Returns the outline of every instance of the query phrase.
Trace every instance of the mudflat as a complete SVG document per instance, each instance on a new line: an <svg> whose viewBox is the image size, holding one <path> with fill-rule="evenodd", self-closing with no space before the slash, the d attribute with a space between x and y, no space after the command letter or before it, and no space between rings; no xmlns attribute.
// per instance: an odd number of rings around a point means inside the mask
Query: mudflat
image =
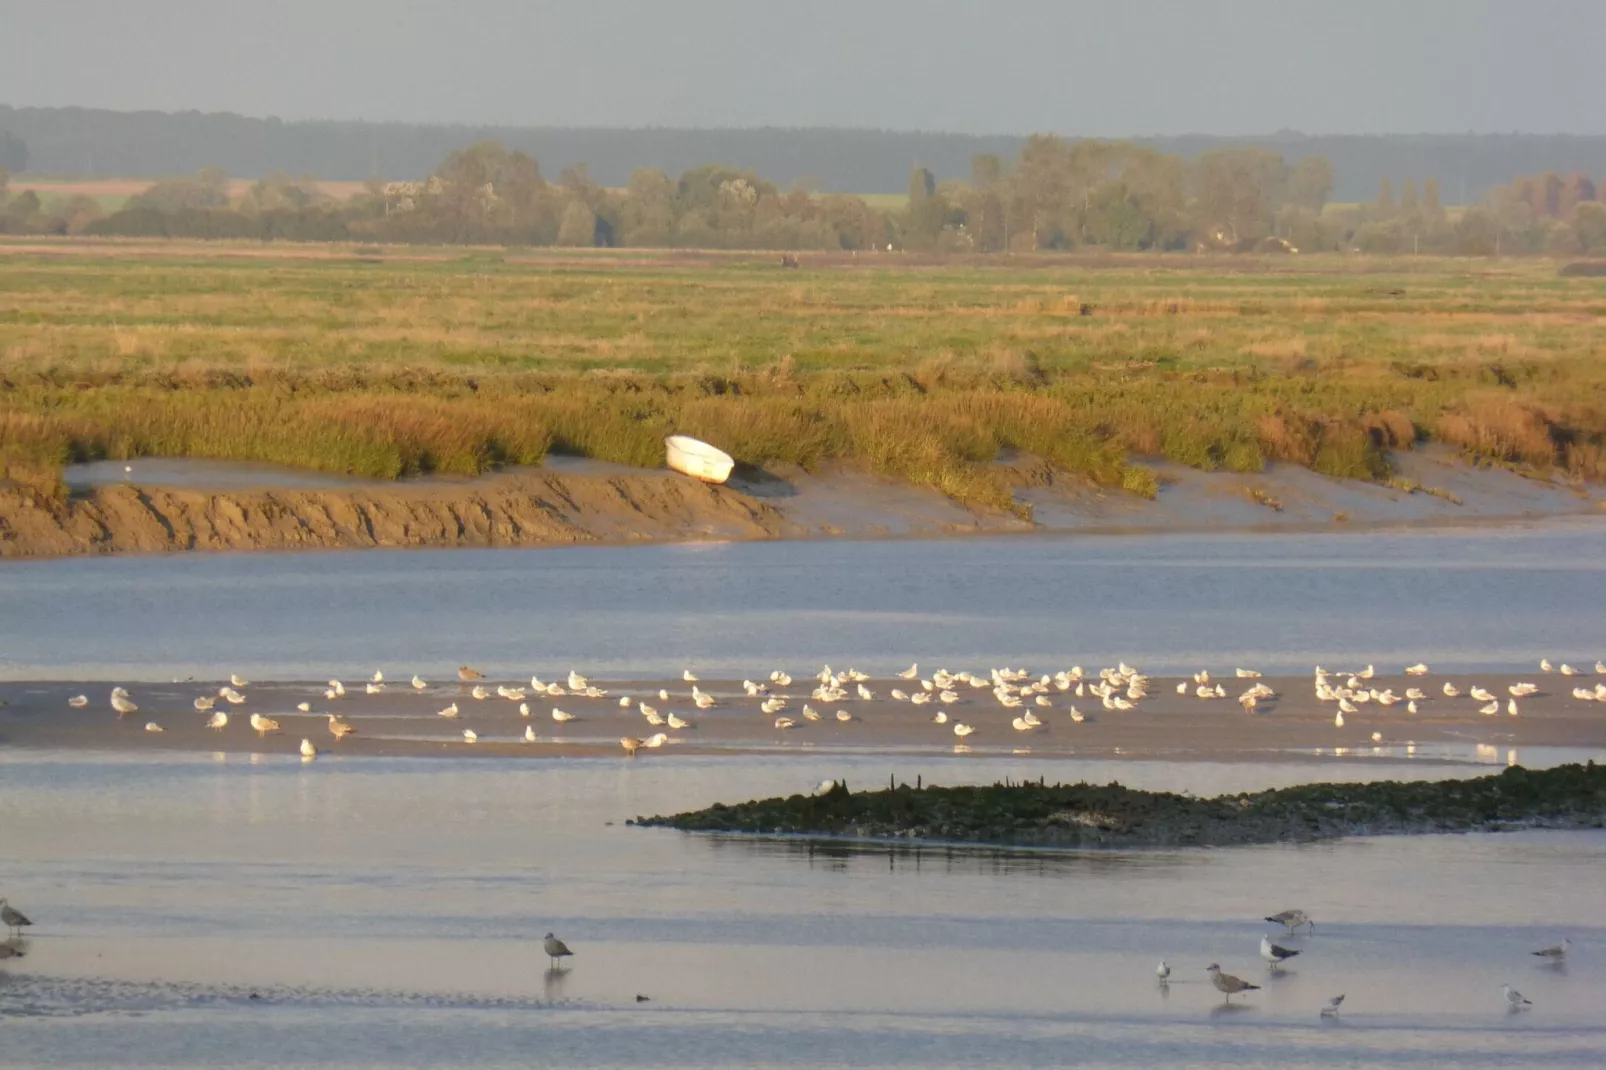
<svg viewBox="0 0 1606 1070"><path fill-rule="evenodd" d="M340 755L624 758L619 739L665 736L659 747L638 750L639 762L664 754L864 752L1018 754L1041 758L1179 758L1234 761L1346 755L1425 759L1452 752L1466 760L1505 761L1529 747L1606 750L1606 702L1576 698L1574 688L1592 691L1606 678L1538 672L1376 677L1361 682L1369 688L1402 697L1409 687L1425 693L1413 715L1403 697L1392 705L1364 702L1335 725L1336 704L1316 699L1311 677L1217 678L1227 697L1201 700L1193 679L1153 678L1148 696L1130 710L1106 709L1099 698L1050 689L1045 707L1030 699L1019 709L1004 708L988 689L960 686L955 702L916 704L891 698L891 691L922 693L920 680L882 679L865 682L874 697L825 702L809 697L816 681L804 677L761 698L746 695L739 681L697 681L716 704L699 710L682 680L597 681L605 696L533 696L526 681L480 681L488 697L475 700L471 685L432 684L420 692L402 680L373 695L349 680L345 698L326 699L324 682L249 684L238 706L216 696L224 680L130 686L138 710L119 717L110 706L108 684L55 681L0 684L0 745L43 748L174 749L294 755L304 737L323 753ZM205 727L211 715L194 709L196 697L210 697L230 718L221 731ZM1256 682L1274 692L1249 713L1235 699ZM683 729L649 724L640 704L666 719L672 713L689 723ZM330 713L357 730L338 742L330 735ZM278 729L260 734L248 724L252 712L274 719ZM1509 689L1522 681L1538 685L1538 692L1513 699ZM1012 722L1029 710L1042 724L1017 731ZM497 687L527 691L518 701L498 696ZM760 702L784 696L785 705L766 713ZM1494 696L1483 702L1468 695L1477 686ZM574 716L564 723L553 719L554 708ZM89 700L81 709L68 703L80 693ZM1460 693L1452 699L1442 693L1447 682ZM464 741L465 728L477 733L477 742ZM975 730L956 737L956 723Z"/></svg>

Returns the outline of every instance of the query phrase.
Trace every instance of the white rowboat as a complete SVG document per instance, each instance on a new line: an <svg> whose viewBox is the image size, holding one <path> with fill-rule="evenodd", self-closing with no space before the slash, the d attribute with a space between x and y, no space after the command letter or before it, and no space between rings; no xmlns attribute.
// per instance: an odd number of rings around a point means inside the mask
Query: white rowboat
<svg viewBox="0 0 1606 1070"><path fill-rule="evenodd" d="M711 445L684 435L676 435L666 438L667 464L669 468L710 483L723 483L729 478L735 463L732 457Z"/></svg>

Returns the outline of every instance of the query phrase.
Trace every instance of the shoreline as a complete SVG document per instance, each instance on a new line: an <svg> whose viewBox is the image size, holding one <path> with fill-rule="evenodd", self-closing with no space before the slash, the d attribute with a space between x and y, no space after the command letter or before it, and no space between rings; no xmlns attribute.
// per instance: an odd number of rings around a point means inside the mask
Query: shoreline
<svg viewBox="0 0 1606 1070"><path fill-rule="evenodd" d="M818 474L782 467L723 485L708 485L665 470L633 469L572 460L472 479L316 486L251 484L230 490L207 482L185 482L184 464L215 470L213 462L142 462L171 472L169 482L80 485L64 502L50 502L20 488L0 486L0 560L40 560L73 556L201 552L615 546L731 541L932 539L985 535L1071 535L1333 533L1390 530L1464 530L1606 515L1603 491L1468 464L1447 451L1425 447L1398 457L1403 486L1338 480L1284 464L1253 474L1199 471L1167 462L1151 463L1162 487L1154 500L1092 486L1084 480L1014 457L1024 476L1015 501L1032 519L999 509L960 503L937 491L842 468ZM313 477L286 469L286 481Z"/></svg>

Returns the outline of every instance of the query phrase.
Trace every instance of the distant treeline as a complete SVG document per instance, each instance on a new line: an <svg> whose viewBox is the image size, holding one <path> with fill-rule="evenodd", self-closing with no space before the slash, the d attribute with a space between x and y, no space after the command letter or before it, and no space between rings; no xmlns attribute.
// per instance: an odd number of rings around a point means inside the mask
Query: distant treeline
<svg viewBox="0 0 1606 1070"><path fill-rule="evenodd" d="M679 174L712 159L767 176L785 189L800 185L819 191L882 193L901 191L910 165L925 166L941 179L963 178L978 153L1013 158L1024 146L1024 137L829 129L547 129L308 121L288 122L228 114L132 112L77 108L15 108L0 104L0 126L27 146L27 167L36 173L90 176L167 178L216 165L235 175L316 174L328 179L421 178L451 152L490 139L540 160L554 173L586 163L598 184L619 188L642 166ZM1475 202L1493 188L1536 171L1606 173L1606 136L1503 135L1308 136L1286 131L1262 137L1189 136L1137 139L1136 144L1189 160L1223 147L1255 147L1281 154L1290 164L1321 155L1333 164L1333 200L1348 202L1370 200L1382 180L1440 178L1446 205Z"/></svg>
<svg viewBox="0 0 1606 1070"><path fill-rule="evenodd" d="M10 196L0 170L0 232L221 239L854 251L892 249L962 253L1029 252L1055 250L1434 253L1450 255L1606 253L1606 210L1595 183L1585 174L1528 176L1490 192L1484 204L1447 213L1437 180L1384 182L1368 204L1329 204L1334 169L1323 156L1289 163L1272 151L1254 148L1217 149L1189 161L1132 143L1064 140L1034 135L1012 161L985 153L972 158L968 182L941 182L924 166L911 169L905 207L880 210L856 196L785 189L756 173L715 165L700 166L673 178L658 168L638 168L621 189L600 185L583 165L566 169L550 183L534 158L491 141L454 152L424 182L367 182L360 194L336 201L310 177L269 176L234 196L221 168L203 168L194 178L160 180L109 215L92 197L81 195L45 202L32 189Z"/></svg>

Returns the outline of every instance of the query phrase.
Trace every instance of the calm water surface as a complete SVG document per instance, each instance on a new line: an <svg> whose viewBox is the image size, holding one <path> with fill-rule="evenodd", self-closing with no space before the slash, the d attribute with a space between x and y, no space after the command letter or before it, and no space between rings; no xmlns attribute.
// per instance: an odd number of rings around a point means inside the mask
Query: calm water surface
<svg viewBox="0 0 1606 1070"><path fill-rule="evenodd" d="M1605 1060L1606 835L1553 833L1349 841L1319 846L1152 852L1062 853L831 846L696 837L623 825L628 816L801 787L829 774L871 784L892 772L947 781L1042 773L1208 792L1294 782L1310 775L1304 767L1148 763L1063 765L879 759L481 762L104 756L47 752L0 756L5 888L37 921L28 957L0 969L1 1063L17 1066L1053 1066L1600 1066ZM1262 914L1297 903L1319 919L1316 934L1288 942L1306 952L1276 979L1255 958ZM1226 1012L1202 969L1213 960L1265 987ZM549 973L538 940L553 928L578 951L562 974ZM1527 952L1568 934L1576 945L1565 969L1548 968ZM1507 1014L1497 987L1509 980L1536 1002L1532 1012ZM1342 1020L1319 1020L1320 1003L1348 992ZM1169 991L1157 988L1151 971L1162 956L1177 970Z"/></svg>
<svg viewBox="0 0 1606 1070"><path fill-rule="evenodd" d="M207 555L66 560L0 564L0 678L113 678L130 681L244 672L256 679L317 679L324 673L441 673L467 661L507 678L580 666L601 675L676 674L686 666L735 678L777 666L810 673L823 662L884 673L915 660L951 666L1112 664L1120 657L1159 673L1238 664L1303 673L1316 663L1427 661L1437 669L1527 667L1544 655L1589 664L1606 653L1606 521L1583 520L1475 531L973 538L938 541L723 543L628 548Z"/></svg>
<svg viewBox="0 0 1606 1070"><path fill-rule="evenodd" d="M1043 775L1208 793L1396 771L1386 764L1041 763L1023 759L813 755L496 762L0 751L0 890L36 920L27 958L0 965L0 1066L945 1067L949 1066L1606 1066L1606 834L1431 837L1213 851L1013 853L697 837L625 826L628 817L807 788L828 775L869 787L893 775L951 783ZM505 677L579 667L606 675L810 671L823 661L884 673L914 660L958 666L1140 663L1157 672L1241 664L1303 673L1314 662L1517 667L1547 655L1589 664L1606 650L1606 524L1582 522L1472 532L697 545L653 548L117 558L0 565L0 677L163 680L184 674L313 680L327 673L440 674L467 660ZM1319 919L1291 967L1272 979L1255 955L1263 914L1297 904ZM1265 987L1227 1011L1202 970L1212 961ZM538 944L552 928L578 951L570 969L551 974ZM1575 947L1564 969L1527 953L1567 935ZM1507 1014L1498 987L1509 980L1536 1002L1531 1012ZM1343 1018L1319 1020L1321 1002L1347 992ZM1152 980L1161 956L1176 970L1169 990Z"/></svg>

